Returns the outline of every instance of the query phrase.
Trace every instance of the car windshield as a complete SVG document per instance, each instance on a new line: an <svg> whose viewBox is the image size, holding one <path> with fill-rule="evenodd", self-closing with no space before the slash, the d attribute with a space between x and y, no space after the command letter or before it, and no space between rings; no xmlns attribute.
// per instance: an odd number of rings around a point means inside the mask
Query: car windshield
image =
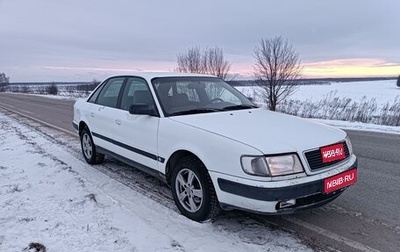
<svg viewBox="0 0 400 252"><path fill-rule="evenodd" d="M152 84L165 115L170 116L201 113L208 113L231 110L250 109L257 107L242 94L234 88L220 79L213 77L161 77L152 79Z"/></svg>

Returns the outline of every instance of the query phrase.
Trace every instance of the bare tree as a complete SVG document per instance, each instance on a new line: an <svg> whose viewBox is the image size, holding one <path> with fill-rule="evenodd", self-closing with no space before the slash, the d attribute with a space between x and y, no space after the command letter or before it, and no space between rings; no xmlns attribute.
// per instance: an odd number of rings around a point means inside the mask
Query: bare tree
<svg viewBox="0 0 400 252"><path fill-rule="evenodd" d="M224 54L222 49L218 47L211 48L207 48L203 51L198 47L194 47L188 49L185 53L177 54L177 63L178 65L176 69L179 72L185 72L207 74L214 75L223 79L227 80L230 76L229 72L231 68L231 63L225 60Z"/></svg>
<svg viewBox="0 0 400 252"><path fill-rule="evenodd" d="M53 95L57 95L59 90L58 89L58 88L55 82L52 83L52 84L46 87L46 90L47 94Z"/></svg>
<svg viewBox="0 0 400 252"><path fill-rule="evenodd" d="M225 60L223 51L221 48L215 47L213 48L207 48L204 52L203 57L203 61L204 61L203 65L206 71L204 71L208 74L214 75L221 78L225 80L229 77L229 72L231 68L231 63Z"/></svg>
<svg viewBox="0 0 400 252"><path fill-rule="evenodd" d="M9 84L9 77L7 77L5 73L0 73L0 92L2 92L6 91L6 88Z"/></svg>
<svg viewBox="0 0 400 252"><path fill-rule="evenodd" d="M199 47L192 47L194 48L189 48L185 53L181 53L177 55L177 63L178 65L176 69L178 72L199 73L204 73L204 69L202 65L202 59L201 52Z"/></svg>
<svg viewBox="0 0 400 252"><path fill-rule="evenodd" d="M301 77L302 67L298 55L288 41L281 36L268 39L262 39L260 42L260 46L255 48L254 53L256 61L254 68L254 72L257 84L261 86L264 92L262 95L264 102L267 102L270 110L275 111L278 104L292 94L297 88L298 84L297 80Z"/></svg>

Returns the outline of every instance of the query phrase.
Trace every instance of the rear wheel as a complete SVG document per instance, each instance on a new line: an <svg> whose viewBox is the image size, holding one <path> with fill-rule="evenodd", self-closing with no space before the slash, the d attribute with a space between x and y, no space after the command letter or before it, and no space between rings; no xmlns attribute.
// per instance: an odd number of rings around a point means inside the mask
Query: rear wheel
<svg viewBox="0 0 400 252"><path fill-rule="evenodd" d="M193 157L185 157L179 160L172 173L171 188L175 202L178 208L183 215L195 221L203 221L214 218L219 213L220 209L214 188L210 177L205 167L201 161Z"/></svg>
<svg viewBox="0 0 400 252"><path fill-rule="evenodd" d="M96 146L94 145L92 137L88 128L86 127L85 127L82 132L80 136L82 153L87 163L92 164L99 164L103 162L104 158L104 154L100 154L96 152Z"/></svg>

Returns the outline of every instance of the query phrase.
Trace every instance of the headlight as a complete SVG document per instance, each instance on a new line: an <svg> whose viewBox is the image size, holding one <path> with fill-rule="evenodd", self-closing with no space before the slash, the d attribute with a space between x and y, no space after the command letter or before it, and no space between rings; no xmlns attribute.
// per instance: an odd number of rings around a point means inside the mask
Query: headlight
<svg viewBox="0 0 400 252"><path fill-rule="evenodd" d="M350 157L353 153L353 147L351 142L349 136L348 137L347 135L345 140L349 151L349 152Z"/></svg>
<svg viewBox="0 0 400 252"><path fill-rule="evenodd" d="M293 174L296 173L303 172L304 170L296 154L291 154L289 155L267 157L266 158L267 162L271 175L274 176Z"/></svg>
<svg viewBox="0 0 400 252"><path fill-rule="evenodd" d="M261 176L275 176L286 175L303 172L304 170L296 154L289 154L287 155L266 157L262 156L255 157L253 156L244 156L241 158L242 168L247 174Z"/></svg>
<svg viewBox="0 0 400 252"><path fill-rule="evenodd" d="M252 175L263 176L270 176L270 174L267 167L266 161L264 156L257 157L251 156L242 156L241 161L242 167L245 173Z"/></svg>

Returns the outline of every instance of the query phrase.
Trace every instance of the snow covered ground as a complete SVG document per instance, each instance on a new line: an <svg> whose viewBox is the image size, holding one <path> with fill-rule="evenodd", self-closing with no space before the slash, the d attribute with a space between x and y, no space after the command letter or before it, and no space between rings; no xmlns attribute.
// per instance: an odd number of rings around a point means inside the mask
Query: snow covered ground
<svg viewBox="0 0 400 252"><path fill-rule="evenodd" d="M329 125L335 127L347 130L353 130L366 131L384 133L396 134L400 134L400 127L396 126L390 126L380 125L368 123L354 122L350 122L337 120L333 120L311 119L306 119L313 121Z"/></svg>
<svg viewBox="0 0 400 252"><path fill-rule="evenodd" d="M388 128L376 126L375 124L382 125L380 124L398 126L399 122L398 116L400 111L400 88L396 86L396 80L385 80L383 81L369 81L330 83L322 85L300 85L296 92L283 101L278 106L278 110L290 114L303 117L310 118L336 119L338 121L330 121L326 120L323 122L336 126L340 126L345 125L345 128L352 128L360 130L364 129L377 131L390 132L394 133L399 132L399 127ZM236 88L247 96L253 97L258 104L265 106L262 95L263 91L260 87L245 86ZM357 123L358 121L366 122L367 124ZM356 121L356 123L348 123L349 121Z"/></svg>
<svg viewBox="0 0 400 252"><path fill-rule="evenodd" d="M317 101L321 100L329 94L333 94L338 97L343 98L349 98L355 101L359 101L364 97L368 100L374 98L380 106L388 102L391 103L395 101L396 97L400 100L400 88L396 86L396 80L382 80L380 81L367 81L345 82L334 82L324 85L305 85L299 86L298 90L294 94L289 97L289 99L305 101L306 100ZM254 87L237 87L237 89L246 95L252 97L254 94ZM256 95L255 99L259 99Z"/></svg>
<svg viewBox="0 0 400 252"><path fill-rule="evenodd" d="M251 251L312 251L299 240L286 232L270 228L248 217L227 213L214 222L200 223L191 221L179 214L174 207L167 207L173 202L160 202L144 195L138 190L134 190L102 172L103 165L98 168L87 165L79 154L79 144L78 140L29 122L28 120L6 115L0 111L0 251L37 251L38 246L43 245L48 252L77 251L129 251ZM115 170L124 169L124 173L129 173L132 168L121 168L108 159L108 166Z"/></svg>
<svg viewBox="0 0 400 252"><path fill-rule="evenodd" d="M345 97L357 101L361 100L364 96L368 99L375 98L378 104L384 104L388 102L391 103L395 101L396 97L400 97L400 89L396 85L396 80L384 80L380 81L370 81L348 82L333 82L329 85L314 85L300 86L298 91L294 93L291 99L304 100L302 99L318 100L332 92L335 93L339 97Z"/></svg>

